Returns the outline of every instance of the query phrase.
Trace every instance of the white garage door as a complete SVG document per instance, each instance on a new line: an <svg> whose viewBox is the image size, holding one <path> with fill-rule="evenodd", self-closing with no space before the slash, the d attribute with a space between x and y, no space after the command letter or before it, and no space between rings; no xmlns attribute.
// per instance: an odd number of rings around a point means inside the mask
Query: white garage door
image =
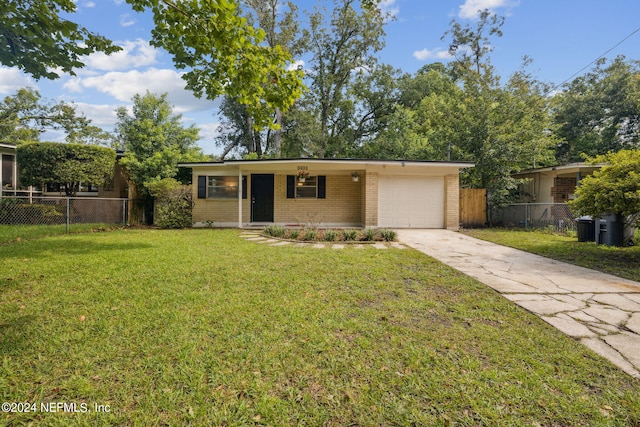
<svg viewBox="0 0 640 427"><path fill-rule="evenodd" d="M444 228L444 205L445 201L443 177L405 176L379 176L378 220L379 226L386 227L411 228Z"/></svg>

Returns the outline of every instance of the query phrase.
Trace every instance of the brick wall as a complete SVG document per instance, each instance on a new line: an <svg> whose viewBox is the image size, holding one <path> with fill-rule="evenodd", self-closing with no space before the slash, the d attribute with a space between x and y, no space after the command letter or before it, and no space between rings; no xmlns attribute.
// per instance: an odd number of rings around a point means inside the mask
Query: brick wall
<svg viewBox="0 0 640 427"><path fill-rule="evenodd" d="M195 205L192 213L193 223L206 223L206 221L214 221L214 225L234 227L238 225L238 199L197 199L197 186L193 186L195 187L193 196L195 201ZM250 221L249 214L249 203L248 199L242 199L243 211L243 223L247 223Z"/></svg>
<svg viewBox="0 0 640 427"><path fill-rule="evenodd" d="M362 201L361 190L363 183L361 178L360 182L353 182L350 175L326 175L326 199L286 199L286 175L274 175L274 219L276 223L285 224L305 224L310 222L335 225L358 226L362 224L361 205ZM197 199L197 185L193 185L193 197L196 202L193 211L193 222L202 223L209 221L214 221L214 225L223 226L238 226L238 199ZM250 197L242 200L243 212L243 223L250 223ZM248 193L251 194L250 179L248 179Z"/></svg>
<svg viewBox="0 0 640 427"><path fill-rule="evenodd" d="M446 175L444 180L445 190L445 203L444 226L446 229L453 230L457 230L459 227L459 175Z"/></svg>
<svg viewBox="0 0 640 427"><path fill-rule="evenodd" d="M569 201L569 195L574 193L577 183L576 178L556 177L554 180L554 184L551 190L551 194L554 203L561 203Z"/></svg>
<svg viewBox="0 0 640 427"><path fill-rule="evenodd" d="M326 199L301 198L291 199L286 199L286 175L275 175L274 190L274 218L276 223L293 224L299 224L314 223L336 225L357 226L361 224L361 205L362 201L361 194L362 182L353 182L350 175L346 174L342 175L326 175Z"/></svg>
<svg viewBox="0 0 640 427"><path fill-rule="evenodd" d="M362 222L365 227L374 227L378 225L378 181L379 177L377 173L368 172L364 177L363 188L364 188L363 195L363 202Z"/></svg>

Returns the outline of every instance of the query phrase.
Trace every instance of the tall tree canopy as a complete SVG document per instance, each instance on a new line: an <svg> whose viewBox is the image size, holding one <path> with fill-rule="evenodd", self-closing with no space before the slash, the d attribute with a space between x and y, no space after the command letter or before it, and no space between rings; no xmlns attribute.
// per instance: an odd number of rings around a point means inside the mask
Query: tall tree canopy
<svg viewBox="0 0 640 427"><path fill-rule="evenodd" d="M117 109L117 117L116 130L120 144L118 148L124 150L124 156L120 162L127 169L130 180L135 183L143 195L149 195L147 184L165 178L174 178L178 173L178 163L204 160L201 150L196 144L198 137L198 129L193 125L184 128L181 122L181 115L173 113L173 109L167 100L167 94L157 95L148 92L144 95L134 95L131 115L125 106Z"/></svg>
<svg viewBox="0 0 640 427"><path fill-rule="evenodd" d="M86 145L45 142L34 142L17 146L17 160L21 175L20 179L23 185L63 184L67 196L74 196L80 188L80 183L102 185L113 178L116 155L115 151L110 148Z"/></svg>
<svg viewBox="0 0 640 427"><path fill-rule="evenodd" d="M490 60L491 36L502 36L501 27L505 20L484 10L473 24L464 26L452 20L451 30L444 35L451 36L450 53L457 56L452 63L452 72L463 91L463 98L454 117L457 122L456 131L451 137L451 142L460 150L463 160L474 161L476 166L463 172L463 185L487 188L490 208L501 207L510 201L510 193L517 188L517 181L511 177L512 173L527 167L540 166L551 161L552 151L555 142L551 135L551 116L545 95L547 88L536 81L524 69L517 72L503 86ZM525 57L525 67L529 63Z"/></svg>
<svg viewBox="0 0 640 427"><path fill-rule="evenodd" d="M28 88L22 88L13 95L5 97L0 103L0 142L18 144L31 141L39 141L41 134L48 129L61 130L65 132L67 142L76 143L102 144L106 145L110 143L112 138L111 134L91 124L91 120L78 113L74 105L62 101L55 103L42 99L38 91Z"/></svg>
<svg viewBox="0 0 640 427"><path fill-rule="evenodd" d="M307 76L309 83L309 90L300 104L301 110L300 114L310 116L315 120L314 130L308 134L313 138L305 146L306 155L321 157L334 157L344 155L344 143L349 143L346 133L357 104L357 100L347 95L358 72L370 73L375 69L377 62L374 54L384 47L384 29L385 17L378 8L370 8L358 9L355 0L343 0L336 3L335 9L329 13L319 7L309 14L310 25L304 30L307 49L311 56L308 67ZM299 121L298 126L305 122Z"/></svg>
<svg viewBox="0 0 640 427"><path fill-rule="evenodd" d="M220 129L222 133L216 142L223 147L222 158L226 157L228 153L234 150L241 152L254 153L259 157L266 155L281 156L282 109L276 105L272 112L273 126L256 127L256 122L250 110L236 99L226 95L221 107L221 112L223 117ZM300 34L298 11L297 5L289 1L275 0L241 0L241 7L250 23L261 28L265 33L265 43L272 48L278 46L294 57L298 56L303 52Z"/></svg>
<svg viewBox="0 0 640 427"><path fill-rule="evenodd" d="M175 67L186 70L183 75L188 87L198 98L203 95L212 100L222 94L226 94L247 108L254 120L254 124L257 128L272 125L272 115L275 108L288 109L301 94L303 87L300 72L289 69L292 59L289 53L279 45L271 46L264 43L265 32L250 25L245 17L240 16L237 1L217 1L127 0L136 11L150 10L154 16L155 27L152 31L151 45L163 48L172 55Z"/></svg>
<svg viewBox="0 0 640 427"><path fill-rule="evenodd" d="M561 142L557 149L556 157L560 163L581 161L585 155L590 157L626 149L640 149L640 61L628 61L622 56L616 58L608 65L605 59L600 60L594 69L570 82L565 88L554 97L555 120L558 126L557 134Z"/></svg>
<svg viewBox="0 0 640 427"><path fill-rule="evenodd" d="M113 45L111 41L71 21L61 17L61 13L73 13L76 9L76 2L71 0L0 0L0 63L9 67L17 67L37 79L43 78L54 79L59 77L57 70L74 75L74 69L84 67L81 57L99 51L109 54L122 49Z"/></svg>

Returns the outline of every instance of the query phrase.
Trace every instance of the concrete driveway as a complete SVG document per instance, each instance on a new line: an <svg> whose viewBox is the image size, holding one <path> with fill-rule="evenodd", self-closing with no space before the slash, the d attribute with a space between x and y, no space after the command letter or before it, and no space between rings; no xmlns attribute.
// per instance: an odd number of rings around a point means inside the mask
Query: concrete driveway
<svg viewBox="0 0 640 427"><path fill-rule="evenodd" d="M595 352L606 358L633 377L640 378L640 283L557 261L514 249L479 240L460 233L444 230L397 230L399 241L418 250L474 278L496 290L506 298L535 314L564 333L578 340Z"/></svg>

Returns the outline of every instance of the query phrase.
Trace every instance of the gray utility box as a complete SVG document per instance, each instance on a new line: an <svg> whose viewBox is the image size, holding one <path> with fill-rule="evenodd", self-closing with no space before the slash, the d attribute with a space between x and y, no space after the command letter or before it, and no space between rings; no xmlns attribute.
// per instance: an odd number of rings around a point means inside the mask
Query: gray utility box
<svg viewBox="0 0 640 427"><path fill-rule="evenodd" d="M602 244L608 246L623 246L624 242L624 218L620 215L606 215L601 218L595 220L595 238L596 244Z"/></svg>

